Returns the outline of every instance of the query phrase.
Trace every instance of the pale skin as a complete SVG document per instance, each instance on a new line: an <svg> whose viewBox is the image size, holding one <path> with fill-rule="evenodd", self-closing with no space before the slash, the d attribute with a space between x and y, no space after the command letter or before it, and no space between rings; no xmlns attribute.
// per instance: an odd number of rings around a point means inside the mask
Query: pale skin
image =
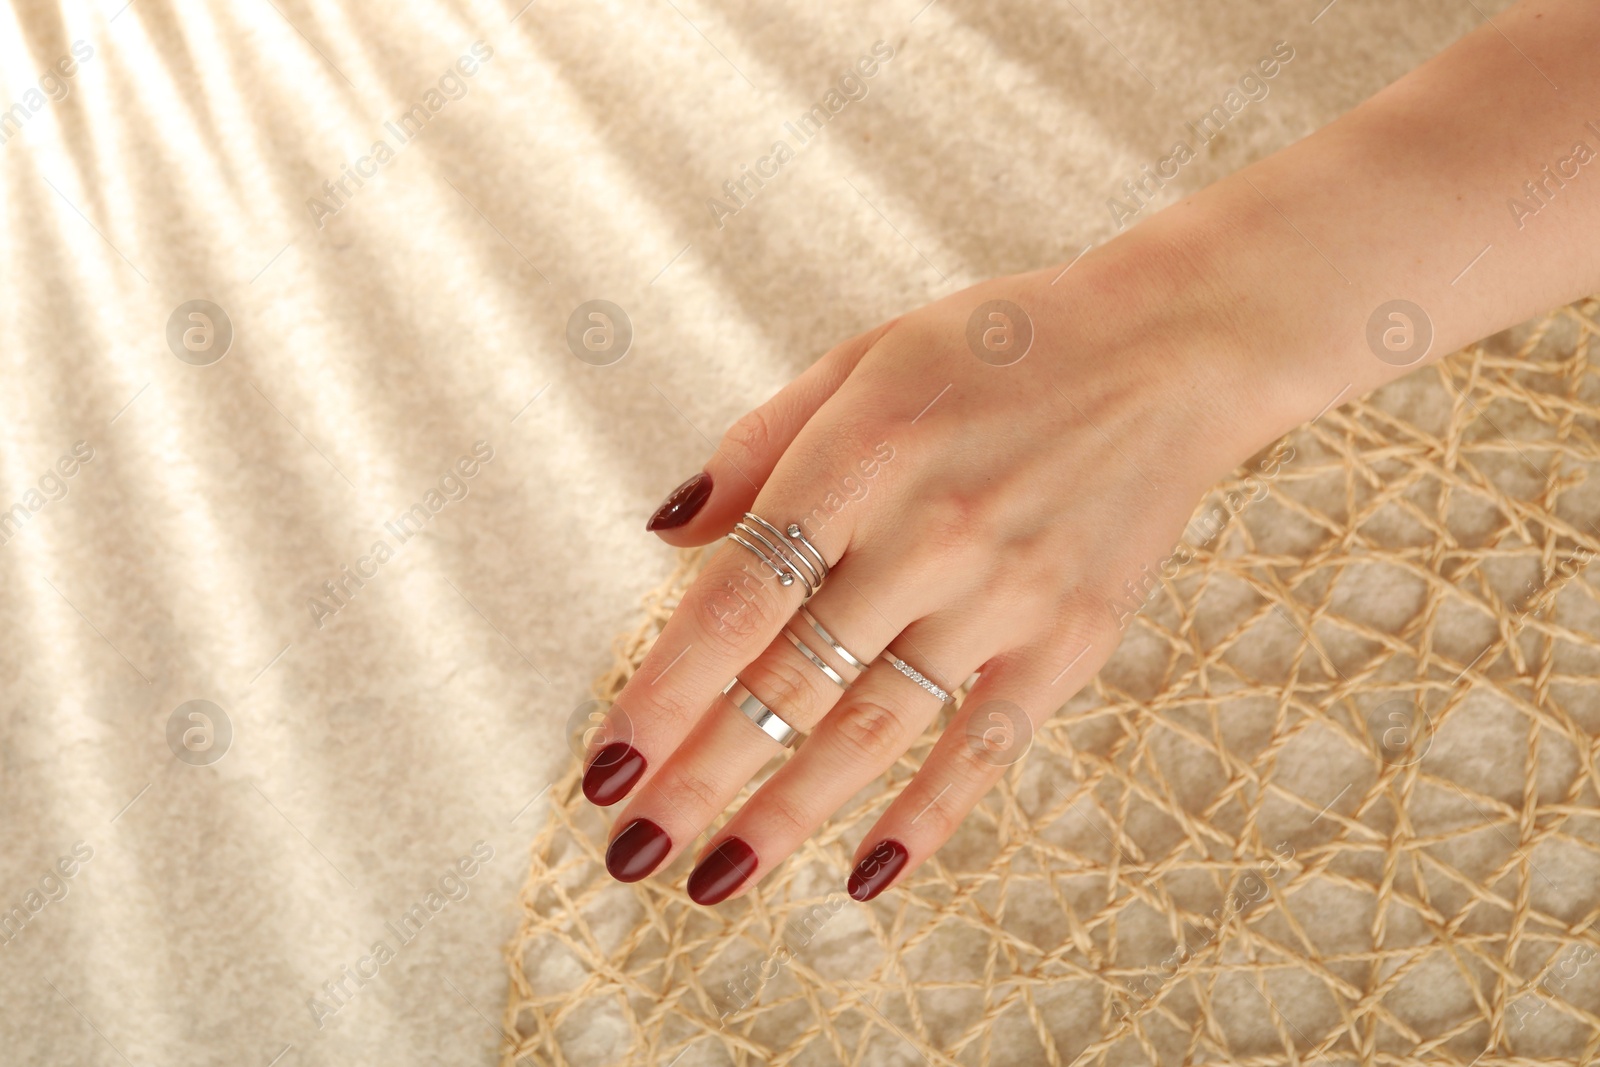
<svg viewBox="0 0 1600 1067"><path fill-rule="evenodd" d="M1600 154L1600 3L1544 0L1516 5L1318 133L1160 211L1075 261L985 282L883 324L835 347L781 392L735 424L706 464L712 493L688 522L658 534L673 545L710 544L750 510L782 527L853 491L856 497L809 530L834 571L806 608L868 669L852 670L795 615L805 589L780 585L748 550L721 544L616 702L609 736L627 738L644 762L613 830L612 871L631 880L663 867L686 847L700 850L690 894L705 904L740 896L771 874L837 809L884 773L939 716L941 702L877 656L886 648L947 689L980 675L918 773L858 844L853 896L901 883L943 844L1009 764L969 742L968 717L1006 702L1037 727L1089 681L1117 645L1126 581L1170 556L1204 491L1293 428L1449 352L1549 308L1600 291L1600 156L1576 163L1576 142ZM1034 344L1021 361L1000 367L976 358L965 335L973 310L989 299L1010 300L1032 320ZM807 738L721 829L701 837L781 748L719 695L733 676ZM1418 304L1432 324L1432 348L1410 367L1377 358L1367 339L1373 312L1395 298ZM852 685L842 691L779 632L787 626ZM639 819L664 833L631 868L619 854L643 842Z"/></svg>

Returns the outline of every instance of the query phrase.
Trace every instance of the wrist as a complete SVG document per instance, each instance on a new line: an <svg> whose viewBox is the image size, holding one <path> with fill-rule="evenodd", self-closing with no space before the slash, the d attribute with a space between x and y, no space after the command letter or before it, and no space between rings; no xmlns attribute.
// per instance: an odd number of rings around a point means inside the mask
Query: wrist
<svg viewBox="0 0 1600 1067"><path fill-rule="evenodd" d="M1168 209L1123 236L1135 256L1151 263L1150 273L1167 280L1155 292L1182 307L1196 336L1218 368L1215 387L1235 394L1257 448L1323 413L1331 406L1363 394L1406 372L1404 351L1383 362L1368 345L1366 324L1380 302L1348 281L1252 185L1247 174L1237 174Z"/></svg>
<svg viewBox="0 0 1600 1067"><path fill-rule="evenodd" d="M1087 254L1063 276L1059 266L1034 274L1035 283L1071 320L1088 350L1110 354L1134 367L1158 410L1185 413L1189 455L1211 481L1222 477L1284 433L1319 414L1343 390L1343 399L1359 394L1348 370L1357 355L1327 342L1344 328L1338 294L1285 259L1282 236L1250 203L1214 193L1215 186L1156 215ZM1271 209L1241 182L1242 190L1270 214ZM1274 214L1278 227L1294 236ZM1343 285L1331 270L1334 285Z"/></svg>

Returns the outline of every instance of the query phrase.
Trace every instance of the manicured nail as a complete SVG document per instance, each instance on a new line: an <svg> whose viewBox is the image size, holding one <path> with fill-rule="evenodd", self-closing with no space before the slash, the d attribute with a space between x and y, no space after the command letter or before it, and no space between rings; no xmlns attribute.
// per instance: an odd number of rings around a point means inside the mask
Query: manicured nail
<svg viewBox="0 0 1600 1067"><path fill-rule="evenodd" d="M690 875L687 887L690 898L702 906L710 906L721 902L738 889L756 869L758 858L752 848L740 838L729 837L702 859Z"/></svg>
<svg viewBox="0 0 1600 1067"><path fill-rule="evenodd" d="M585 796L597 806L609 806L624 798L646 770L646 759L627 742L612 742L598 752L585 772L582 786Z"/></svg>
<svg viewBox="0 0 1600 1067"><path fill-rule="evenodd" d="M651 532L680 527L690 521L704 505L712 492L713 484L711 476L703 470L683 483L673 491L647 522L647 531Z"/></svg>
<svg viewBox="0 0 1600 1067"><path fill-rule="evenodd" d="M672 846L670 836L660 827L649 819L639 818L631 822L611 843L606 852L606 867L611 876L620 882L635 882L650 874L670 851Z"/></svg>
<svg viewBox="0 0 1600 1067"><path fill-rule="evenodd" d="M891 884L907 863L909 855L905 846L897 841L885 839L856 865L847 882L847 891L852 898L859 902L866 902L872 900Z"/></svg>

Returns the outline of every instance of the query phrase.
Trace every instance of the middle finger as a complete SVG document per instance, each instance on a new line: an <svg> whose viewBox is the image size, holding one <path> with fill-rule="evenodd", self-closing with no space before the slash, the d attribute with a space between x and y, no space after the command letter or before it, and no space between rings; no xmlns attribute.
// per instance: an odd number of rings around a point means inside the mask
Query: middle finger
<svg viewBox="0 0 1600 1067"><path fill-rule="evenodd" d="M628 804L607 851L607 869L617 880L634 882L666 864L715 821L761 768L783 748L735 706L736 693L718 696L690 733ZM861 563L850 557L841 563L830 583L762 654L739 672L737 678L753 699L752 709L769 708L787 725L805 734L831 710L859 672L848 660L868 663L911 617L916 607L894 596L895 582L869 563L864 569L879 574L879 579L864 588L851 576Z"/></svg>

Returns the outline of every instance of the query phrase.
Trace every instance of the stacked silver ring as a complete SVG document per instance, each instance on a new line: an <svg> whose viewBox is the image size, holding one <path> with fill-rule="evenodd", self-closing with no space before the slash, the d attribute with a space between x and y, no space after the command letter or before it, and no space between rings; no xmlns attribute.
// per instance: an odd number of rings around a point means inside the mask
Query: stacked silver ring
<svg viewBox="0 0 1600 1067"><path fill-rule="evenodd" d="M753 513L748 512L728 536L731 540L750 551L767 564L782 585L789 586L799 579L805 587L807 600L821 589L830 567L821 553L804 535L798 524L791 523L785 532Z"/></svg>

